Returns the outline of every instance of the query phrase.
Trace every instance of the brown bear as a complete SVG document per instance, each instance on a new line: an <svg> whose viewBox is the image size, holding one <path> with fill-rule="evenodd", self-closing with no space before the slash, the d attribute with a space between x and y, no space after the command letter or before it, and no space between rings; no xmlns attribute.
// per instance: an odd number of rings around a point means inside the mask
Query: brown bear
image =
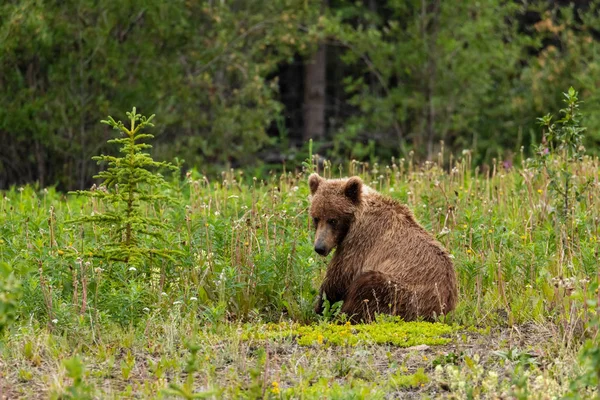
<svg viewBox="0 0 600 400"><path fill-rule="evenodd" d="M321 287L315 311L320 315L323 310L323 293L331 304L343 300L341 311L346 314L355 322L361 321L370 322L377 312L401 316L406 321L418 319L431 320L454 309L457 301L457 285L455 271L448 253L415 219L411 211L404 205L377 192L364 184L358 176L345 179L325 179L314 173L309 178L311 201L310 211L316 231L314 249L319 255L326 256L336 247L335 253L327 268L326 275Z"/></svg>

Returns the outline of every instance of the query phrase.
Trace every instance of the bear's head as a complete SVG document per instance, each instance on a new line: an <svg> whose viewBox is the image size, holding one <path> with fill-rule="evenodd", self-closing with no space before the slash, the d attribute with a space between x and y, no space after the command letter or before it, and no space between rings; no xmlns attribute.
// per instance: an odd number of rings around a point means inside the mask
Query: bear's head
<svg viewBox="0 0 600 400"><path fill-rule="evenodd" d="M314 248L317 253L323 256L327 255L343 241L354 219L354 215L362 200L363 184L359 177L353 177L346 179L325 179L314 173L309 176L309 184L311 195L311 207L310 212L316 231Z"/></svg>

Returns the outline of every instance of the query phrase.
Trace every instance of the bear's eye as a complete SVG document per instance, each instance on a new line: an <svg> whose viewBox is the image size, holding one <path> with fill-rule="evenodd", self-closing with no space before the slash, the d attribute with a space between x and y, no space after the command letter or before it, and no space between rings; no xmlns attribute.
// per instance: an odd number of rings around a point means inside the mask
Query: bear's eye
<svg viewBox="0 0 600 400"><path fill-rule="evenodd" d="M337 220L335 219L330 219L326 222L332 226L336 226L337 224Z"/></svg>
<svg viewBox="0 0 600 400"><path fill-rule="evenodd" d="M319 222L319 218L315 217L313 218L313 222L316 228L316 226L317 226Z"/></svg>

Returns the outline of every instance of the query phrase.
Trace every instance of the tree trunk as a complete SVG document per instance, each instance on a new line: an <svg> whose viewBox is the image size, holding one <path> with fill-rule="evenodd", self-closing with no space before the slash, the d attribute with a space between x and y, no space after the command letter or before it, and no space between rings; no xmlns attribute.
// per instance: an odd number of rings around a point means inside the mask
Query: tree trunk
<svg viewBox="0 0 600 400"><path fill-rule="evenodd" d="M38 140L34 140L34 148L37 166L38 184L39 182L40 189L45 187L46 182L45 181L46 170L45 165L44 149Z"/></svg>
<svg viewBox="0 0 600 400"><path fill-rule="evenodd" d="M306 64L305 77L304 102L304 126L303 139L306 141L310 139L321 139L324 137L326 128L325 116L326 94L326 45L323 44Z"/></svg>

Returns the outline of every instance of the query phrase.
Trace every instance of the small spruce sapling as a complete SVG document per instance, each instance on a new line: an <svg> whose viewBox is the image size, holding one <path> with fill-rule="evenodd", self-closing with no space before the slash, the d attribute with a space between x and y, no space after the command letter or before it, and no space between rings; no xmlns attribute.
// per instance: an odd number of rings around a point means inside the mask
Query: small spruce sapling
<svg viewBox="0 0 600 400"><path fill-rule="evenodd" d="M107 120L100 121L121 132L122 137L107 142L121 145L120 157L105 155L93 157L100 164L105 164L109 166L94 177L103 180L99 187L94 187L90 190L78 191L73 193L99 199L107 206L106 211L82 217L72 222L96 223L110 232L110 243L104 243L102 248L95 251L94 256L111 261L118 261L126 263L131 271L150 273L151 258L172 258L174 250L154 246L157 242L164 241L162 232L170 229L168 225L144 212L143 205L154 206L161 202L165 204L173 203L174 199L160 191L168 184L162 175L153 171L164 169L176 172L179 168L170 163L154 161L144 150L153 146L142 142L155 136L141 131L152 126L153 115L148 118L137 113L135 106L132 111L127 113L129 127L109 116Z"/></svg>

